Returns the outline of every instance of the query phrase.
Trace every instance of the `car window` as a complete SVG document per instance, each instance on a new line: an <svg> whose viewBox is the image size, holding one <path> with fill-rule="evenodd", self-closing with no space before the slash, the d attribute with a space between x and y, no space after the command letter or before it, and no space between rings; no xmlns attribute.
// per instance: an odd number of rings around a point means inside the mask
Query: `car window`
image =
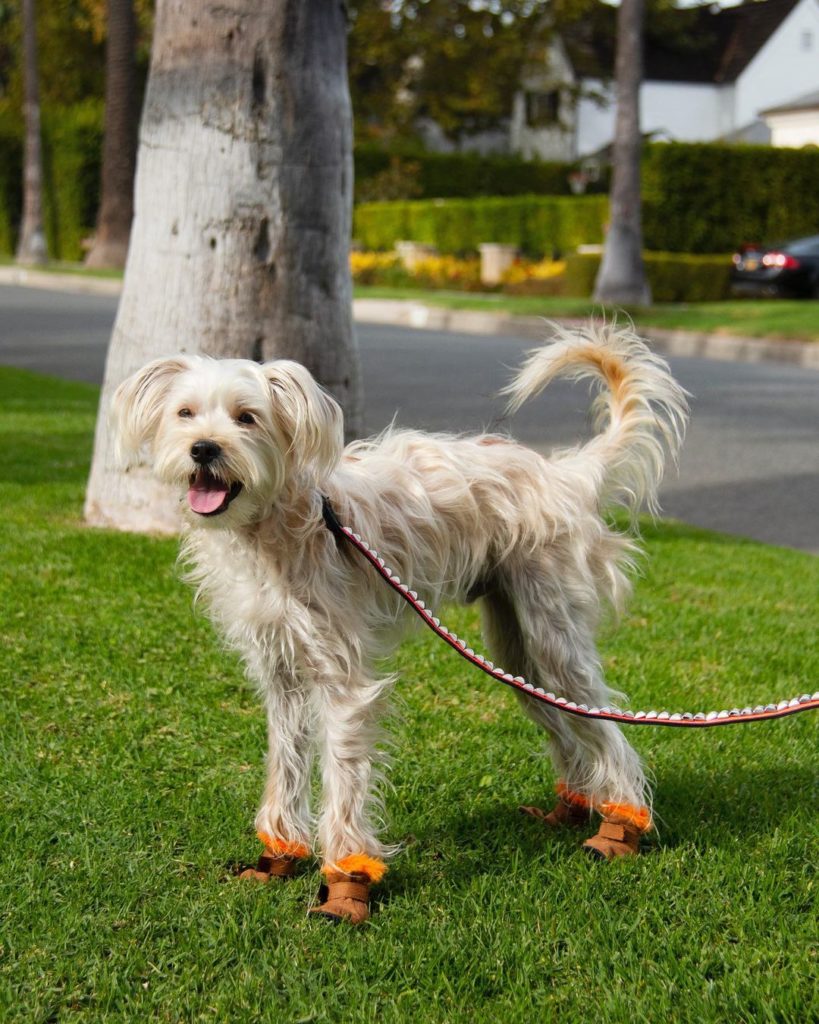
<svg viewBox="0 0 819 1024"><path fill-rule="evenodd" d="M797 255L819 255L819 235L812 237L798 240L788 244L785 248L790 253Z"/></svg>

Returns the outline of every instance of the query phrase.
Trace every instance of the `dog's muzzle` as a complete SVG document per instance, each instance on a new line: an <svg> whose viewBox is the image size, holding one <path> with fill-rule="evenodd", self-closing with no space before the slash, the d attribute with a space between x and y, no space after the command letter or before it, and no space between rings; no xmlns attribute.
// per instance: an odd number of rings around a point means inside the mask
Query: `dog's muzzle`
<svg viewBox="0 0 819 1024"><path fill-rule="evenodd" d="M191 448L191 457L199 468L191 475L187 497L190 509L201 516L215 516L224 512L241 491L243 486L241 482L227 483L210 469L211 464L220 457L222 449L215 441L201 440L194 443Z"/></svg>

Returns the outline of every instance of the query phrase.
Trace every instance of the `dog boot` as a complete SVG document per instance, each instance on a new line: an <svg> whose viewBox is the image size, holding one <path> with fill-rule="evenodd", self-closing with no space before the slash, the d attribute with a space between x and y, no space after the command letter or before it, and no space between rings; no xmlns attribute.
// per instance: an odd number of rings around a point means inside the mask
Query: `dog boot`
<svg viewBox="0 0 819 1024"><path fill-rule="evenodd" d="M309 850L304 844L272 838L260 833L259 837L266 847L259 859L255 868L249 868L241 872L239 879L267 882L273 877L284 878L291 877L295 872L298 861L309 854Z"/></svg>
<svg viewBox="0 0 819 1024"><path fill-rule="evenodd" d="M583 849L595 858L606 860L612 860L619 857L638 855L641 837L652 828L650 810L646 807L634 807L623 804L603 803L600 808L604 818L597 834L583 844Z"/></svg>
<svg viewBox="0 0 819 1024"><path fill-rule="evenodd" d="M379 882L388 869L382 860L362 854L353 854L332 865L325 865L322 869L325 879L318 893L319 905L309 909L310 914L338 922L344 920L356 925L364 923L369 917L369 893L371 884Z"/></svg>
<svg viewBox="0 0 819 1024"><path fill-rule="evenodd" d="M552 828L568 827L573 828L582 828L589 823L591 808L589 800L581 794L569 789L564 783L559 782L556 788L559 798L557 803L551 811L547 812L537 807L525 806L519 806L519 812L532 816Z"/></svg>
<svg viewBox="0 0 819 1024"><path fill-rule="evenodd" d="M370 881L367 875L360 873L349 875L338 872L328 872L325 876L325 881L320 888L318 898L321 904L310 909L308 913L335 921L346 920L355 925L364 923L369 917L369 901Z"/></svg>

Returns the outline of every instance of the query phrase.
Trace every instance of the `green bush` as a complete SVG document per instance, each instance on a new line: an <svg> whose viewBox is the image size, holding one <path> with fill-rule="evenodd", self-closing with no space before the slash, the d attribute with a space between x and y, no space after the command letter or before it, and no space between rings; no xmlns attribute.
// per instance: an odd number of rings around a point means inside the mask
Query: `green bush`
<svg viewBox="0 0 819 1024"><path fill-rule="evenodd" d="M45 193L44 200L44 216L50 256L62 260L81 260L84 254L81 241L93 232L99 200L104 107L101 102L90 100L69 108L44 110L43 120Z"/></svg>
<svg viewBox="0 0 819 1024"><path fill-rule="evenodd" d="M524 253L534 256L557 254L574 250L579 244L601 242L608 209L608 198L603 196L565 197L523 196L507 198L458 199L380 202L359 205L354 211L353 237L367 250L390 251L398 240L411 240L433 245L441 252L454 254L473 252L484 242L516 244Z"/></svg>
<svg viewBox="0 0 819 1024"><path fill-rule="evenodd" d="M355 154L356 196L365 199L383 199L398 198L394 190L399 170L406 168L404 198L470 198L482 196L516 196L530 194L553 195L570 195L569 174L576 168L575 164L558 162L528 161L513 156L483 156L472 153L432 153L414 150L387 152L376 146L356 146ZM609 189L606 175L589 190L605 192ZM381 183L389 189L388 194L378 194Z"/></svg>
<svg viewBox="0 0 819 1024"><path fill-rule="evenodd" d="M819 232L819 150L795 150L757 146L668 143L648 146L643 164L644 238L646 249L671 252L712 253L731 251L745 242L772 242Z"/></svg>
<svg viewBox="0 0 819 1024"><path fill-rule="evenodd" d="M103 128L103 105L101 101L90 100L72 107L44 108L42 114L43 170L43 216L49 254L52 259L79 260L83 257L82 240L94 230L98 202ZM22 152L23 124L17 112L0 106L0 255L14 254L21 213L22 195Z"/></svg>
<svg viewBox="0 0 819 1024"><path fill-rule="evenodd" d="M19 224L22 201L22 125L19 115L4 104L0 109L0 255L12 255L15 248L15 242Z"/></svg>
<svg viewBox="0 0 819 1024"><path fill-rule="evenodd" d="M692 302L717 301L730 297L730 286L731 258L728 254L716 255L701 255L661 252L644 252L644 262L654 302ZM595 254L573 254L567 257L563 288L563 294L569 296L586 297L592 294L600 262L600 256Z"/></svg>

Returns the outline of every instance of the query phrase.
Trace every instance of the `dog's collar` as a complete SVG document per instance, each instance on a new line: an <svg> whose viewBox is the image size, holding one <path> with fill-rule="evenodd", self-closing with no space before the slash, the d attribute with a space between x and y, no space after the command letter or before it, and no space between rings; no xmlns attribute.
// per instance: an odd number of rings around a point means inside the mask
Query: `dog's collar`
<svg viewBox="0 0 819 1024"><path fill-rule="evenodd" d="M323 494L321 498L322 504L322 517L325 525L339 543L346 539L346 534L333 508L329 497Z"/></svg>

